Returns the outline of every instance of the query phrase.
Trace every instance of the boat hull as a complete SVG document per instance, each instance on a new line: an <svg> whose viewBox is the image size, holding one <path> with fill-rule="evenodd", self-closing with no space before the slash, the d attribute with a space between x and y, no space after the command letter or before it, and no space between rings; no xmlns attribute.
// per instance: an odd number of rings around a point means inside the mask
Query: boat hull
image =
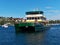
<svg viewBox="0 0 60 45"><path fill-rule="evenodd" d="M22 24L24 23L20 24L15 24L15 28L16 32L30 32L41 31L47 30L49 26L44 26L43 24L39 24L29 23L27 24L26 22L23 26Z"/></svg>

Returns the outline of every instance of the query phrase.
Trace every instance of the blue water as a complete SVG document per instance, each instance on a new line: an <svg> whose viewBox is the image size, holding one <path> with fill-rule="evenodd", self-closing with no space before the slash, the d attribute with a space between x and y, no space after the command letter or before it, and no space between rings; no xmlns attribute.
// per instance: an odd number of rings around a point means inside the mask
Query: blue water
<svg viewBox="0 0 60 45"><path fill-rule="evenodd" d="M8 28L4 28L0 26L0 45L60 45L60 25L53 25L55 26L50 26L52 27L48 30L41 32L27 33L20 33L22 32L18 33L15 33L15 29L14 26L9 26Z"/></svg>
<svg viewBox="0 0 60 45"><path fill-rule="evenodd" d="M16 45L16 38L15 31L13 26L9 26L8 28L4 28L0 26L0 45Z"/></svg>

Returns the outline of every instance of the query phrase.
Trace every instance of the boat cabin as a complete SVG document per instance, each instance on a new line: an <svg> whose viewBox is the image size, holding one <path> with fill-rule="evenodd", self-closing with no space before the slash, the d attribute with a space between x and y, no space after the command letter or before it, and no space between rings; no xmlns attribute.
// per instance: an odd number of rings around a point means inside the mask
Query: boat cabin
<svg viewBox="0 0 60 45"><path fill-rule="evenodd" d="M46 16L45 18L43 11L29 11L31 12L26 12L26 17L25 15L26 19L26 22L41 22L46 20Z"/></svg>

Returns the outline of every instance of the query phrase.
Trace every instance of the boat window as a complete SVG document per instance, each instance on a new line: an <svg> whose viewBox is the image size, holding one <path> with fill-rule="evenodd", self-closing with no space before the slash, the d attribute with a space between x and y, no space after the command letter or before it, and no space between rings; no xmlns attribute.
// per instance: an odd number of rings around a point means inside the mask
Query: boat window
<svg viewBox="0 0 60 45"><path fill-rule="evenodd" d="M37 17L34 18L37 19Z"/></svg>
<svg viewBox="0 0 60 45"><path fill-rule="evenodd" d="M39 17L43 20L46 20L46 18L44 17Z"/></svg>
<svg viewBox="0 0 60 45"><path fill-rule="evenodd" d="M46 20L46 18L42 17L27 17L27 20L35 19L39 19Z"/></svg>
<svg viewBox="0 0 60 45"><path fill-rule="evenodd" d="M27 17L27 20L31 19L31 17Z"/></svg>
<svg viewBox="0 0 60 45"><path fill-rule="evenodd" d="M40 19L40 17L37 18Z"/></svg>
<svg viewBox="0 0 60 45"><path fill-rule="evenodd" d="M46 18L43 19L46 20Z"/></svg>
<svg viewBox="0 0 60 45"><path fill-rule="evenodd" d="M34 17L31 17L31 19L34 19Z"/></svg>
<svg viewBox="0 0 60 45"><path fill-rule="evenodd" d="M29 19L28 17L27 19Z"/></svg>

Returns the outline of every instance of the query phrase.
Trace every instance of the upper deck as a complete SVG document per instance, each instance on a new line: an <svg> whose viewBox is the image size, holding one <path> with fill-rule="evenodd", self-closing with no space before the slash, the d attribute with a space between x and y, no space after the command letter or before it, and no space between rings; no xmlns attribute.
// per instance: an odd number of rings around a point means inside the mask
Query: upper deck
<svg viewBox="0 0 60 45"><path fill-rule="evenodd" d="M29 15L38 14L43 14L43 11L30 11L25 13L27 14L25 15Z"/></svg>
<svg viewBox="0 0 60 45"><path fill-rule="evenodd" d="M30 12L26 12L26 17L25 15L26 19L26 22L33 22L38 21L36 22L41 22L46 20L46 18L43 13L45 12L41 11L28 11Z"/></svg>

